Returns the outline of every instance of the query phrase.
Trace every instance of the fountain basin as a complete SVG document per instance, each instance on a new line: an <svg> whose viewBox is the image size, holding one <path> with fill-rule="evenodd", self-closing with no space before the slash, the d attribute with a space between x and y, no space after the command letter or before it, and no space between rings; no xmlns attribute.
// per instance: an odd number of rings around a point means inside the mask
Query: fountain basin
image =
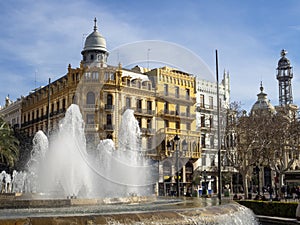
<svg viewBox="0 0 300 225"><path fill-rule="evenodd" d="M140 224L231 224L229 225L239 224L248 225L257 224L255 217L251 210L234 202L229 202L226 204L218 205L217 199L179 198L166 198L144 197L132 196L134 197L123 198L101 199L48 199L24 200L26 199L15 200L15 202L24 201L28 201L30 206L22 208L6 208L0 210L0 224L50 224L54 225L59 224Z"/></svg>
<svg viewBox="0 0 300 225"><path fill-rule="evenodd" d="M25 193L27 194L17 193L5 193L0 195L0 209L15 209L38 208L56 208L60 207L83 206L85 205L90 206L102 205L117 204L134 204L149 203L155 201L157 197L151 196L134 196L126 197L110 198L88 199L90 198L85 199L72 197L65 199L53 198L52 195L50 199L48 195L38 194L31 194Z"/></svg>

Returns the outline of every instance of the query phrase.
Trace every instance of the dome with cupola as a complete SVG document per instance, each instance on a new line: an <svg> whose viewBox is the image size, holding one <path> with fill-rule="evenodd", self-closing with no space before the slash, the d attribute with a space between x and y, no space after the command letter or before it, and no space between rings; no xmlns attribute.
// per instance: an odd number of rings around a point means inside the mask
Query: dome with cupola
<svg viewBox="0 0 300 225"><path fill-rule="evenodd" d="M267 94L263 92L264 89L261 82L260 91L262 91L258 94L257 95L258 99L257 100L252 107L251 112L251 114L255 114L255 112L262 111L267 111L271 113L275 113L275 109L273 105L271 104L269 99L267 98Z"/></svg>
<svg viewBox="0 0 300 225"><path fill-rule="evenodd" d="M97 25L97 20L95 17L94 22L94 31L90 34L88 36L85 41L85 43L84 48L82 52L88 51L91 50L107 51L106 46L106 41L104 37L98 32Z"/></svg>
<svg viewBox="0 0 300 225"><path fill-rule="evenodd" d="M94 22L94 29L92 33L88 35L85 41L84 47L81 53L83 57L82 61L84 66L91 67L93 66L100 67L106 66L108 54L108 52L106 48L106 41L104 37L98 32L97 24L97 20L95 17Z"/></svg>

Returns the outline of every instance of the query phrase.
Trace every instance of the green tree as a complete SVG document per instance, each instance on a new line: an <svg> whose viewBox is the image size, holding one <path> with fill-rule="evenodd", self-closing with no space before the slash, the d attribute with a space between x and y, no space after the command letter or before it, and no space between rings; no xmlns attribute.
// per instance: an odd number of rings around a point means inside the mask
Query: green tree
<svg viewBox="0 0 300 225"><path fill-rule="evenodd" d="M6 167L13 167L18 159L19 153L19 143L18 139L14 136L14 134L13 130L8 123L6 123L0 116L0 163Z"/></svg>

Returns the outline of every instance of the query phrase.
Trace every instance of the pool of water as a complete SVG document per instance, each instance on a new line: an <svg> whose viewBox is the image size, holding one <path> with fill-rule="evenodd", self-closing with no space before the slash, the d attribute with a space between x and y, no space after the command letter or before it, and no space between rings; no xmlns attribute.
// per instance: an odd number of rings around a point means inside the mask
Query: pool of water
<svg viewBox="0 0 300 225"><path fill-rule="evenodd" d="M104 204L82 205L76 205L65 207L30 208L6 209L0 209L0 218L12 218L33 217L64 216L93 215L117 214L130 212L134 213L154 211L166 211L182 209L204 208L208 206L214 206L218 205L218 200L213 198L209 199L197 198L159 198L154 201L140 203L118 204Z"/></svg>
<svg viewBox="0 0 300 225"><path fill-rule="evenodd" d="M59 207L55 207L17 208L5 208L0 210L0 223L5 221L5 224L15 224L18 222L31 221L34 225L34 221L40 221L36 224L52 223L50 224L61 224L62 220L66 224L209 224L213 225L218 224L227 225L253 225L257 224L255 216L251 210L232 202L224 202L220 205L218 199L214 198L159 198L152 201L140 203L135 202L129 203L101 204L79 205L75 205Z"/></svg>

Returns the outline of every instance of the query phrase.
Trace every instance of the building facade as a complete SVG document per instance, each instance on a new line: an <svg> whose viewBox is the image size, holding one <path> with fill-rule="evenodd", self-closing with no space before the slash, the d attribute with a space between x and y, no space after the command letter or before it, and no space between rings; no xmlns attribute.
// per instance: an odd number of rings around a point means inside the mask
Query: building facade
<svg viewBox="0 0 300 225"><path fill-rule="evenodd" d="M11 101L8 95L5 99L5 106L1 108L0 106L0 114L7 123L11 125L11 127L16 128L21 128L21 117L22 111L21 113L22 107L22 99L20 98L15 101Z"/></svg>
<svg viewBox="0 0 300 225"><path fill-rule="evenodd" d="M179 183L181 196L191 190L193 172L195 167L195 163L201 156L200 133L197 129L195 110L196 106L196 77L192 75L176 69L167 67L157 68L150 70L137 66L131 69L122 68L121 64L114 66L107 64L108 52L106 48L106 40L98 31L96 18L92 33L86 38L84 47L81 53L82 57L79 67L75 68L68 64L67 74L54 81L49 80L48 85L38 88L22 98L19 123L22 130L26 132L29 136L33 136L38 130L42 130L49 136L59 128L60 121L64 116L66 111L71 104L79 105L85 124L85 132L90 154L95 154L94 148L100 140L111 138L118 149L119 129L123 113L128 109L133 110L141 131L141 146L147 156L158 162L159 183L157 190L162 195L170 195L174 188ZM181 139L175 143L175 136Z"/></svg>
<svg viewBox="0 0 300 225"><path fill-rule="evenodd" d="M175 184L177 184L177 178L180 186L180 194L192 193L192 187L194 164L201 156L200 137L200 132L196 130L196 117L195 113L196 99L196 78L190 74L174 69L167 67L150 70L147 74L152 82L155 86L156 104L157 115L156 122L157 137L162 141L158 141L157 152L160 160L159 169L159 193L163 193L167 195L175 194ZM177 142L175 136L180 138Z"/></svg>
<svg viewBox="0 0 300 225"><path fill-rule="evenodd" d="M216 82L198 79L197 82L197 95L196 93L197 101L196 113L197 117L197 130L201 132L201 143L200 143L202 151L201 159L197 161L197 167L198 172L202 178L200 184L203 189L208 187L216 193L218 189L217 185L218 175L218 122L217 105L219 102L220 108L220 130L221 136L225 129L226 123L226 115L229 108L230 102L230 80L229 73L224 71L222 80L219 85L219 101L217 98L217 86ZM229 170L226 167L225 170Z"/></svg>

